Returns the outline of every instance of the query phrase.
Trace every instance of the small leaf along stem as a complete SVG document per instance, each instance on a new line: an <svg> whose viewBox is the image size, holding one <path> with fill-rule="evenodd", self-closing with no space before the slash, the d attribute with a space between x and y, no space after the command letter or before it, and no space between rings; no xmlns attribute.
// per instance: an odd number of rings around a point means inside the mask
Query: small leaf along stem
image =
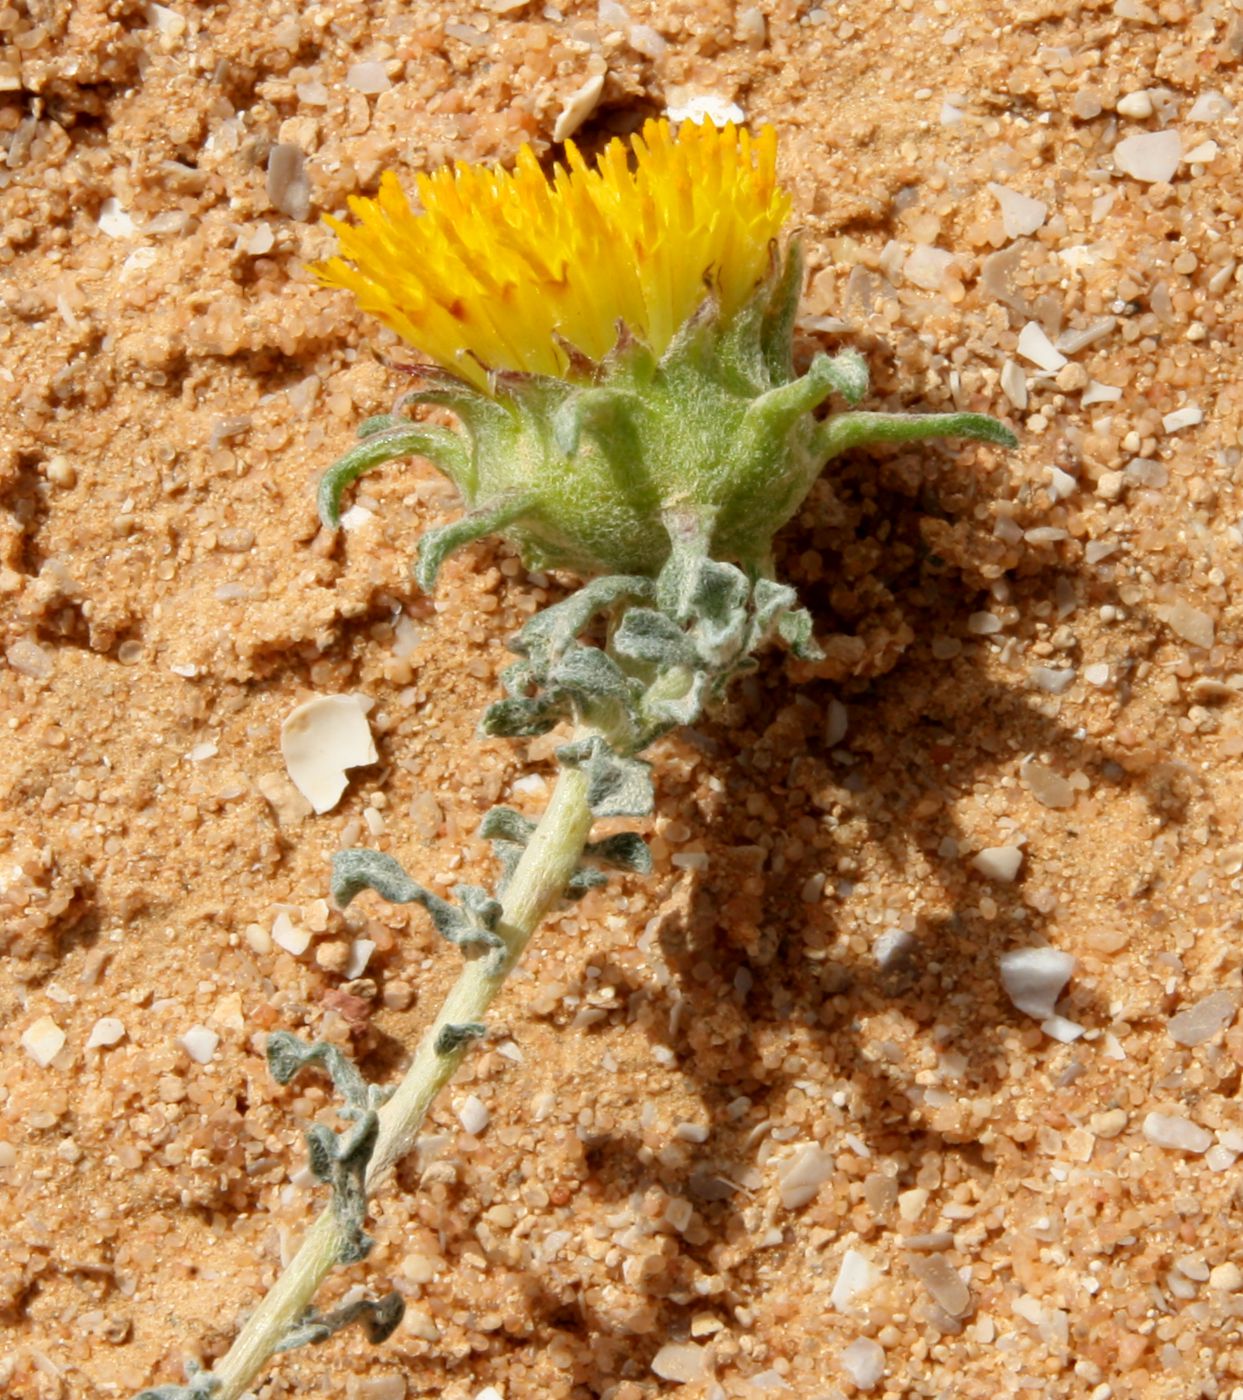
<svg viewBox="0 0 1243 1400"><path fill-rule="evenodd" d="M410 1151L432 1101L456 1072L474 1037L445 1034L446 1028L479 1022L517 963L534 932L565 889L579 864L593 820L588 800L590 776L584 767L564 766L561 771L548 807L526 846L503 896L503 910L497 929L505 947L499 957L477 956L468 961L418 1048L401 1084L379 1113L379 1134L365 1176L368 1195L381 1185L395 1163ZM212 1369L220 1384L212 1400L238 1400L308 1308L322 1281L338 1262L343 1229L331 1209L326 1209L308 1230L294 1259L252 1314L227 1353ZM580 730L576 738L590 740L592 732Z"/></svg>

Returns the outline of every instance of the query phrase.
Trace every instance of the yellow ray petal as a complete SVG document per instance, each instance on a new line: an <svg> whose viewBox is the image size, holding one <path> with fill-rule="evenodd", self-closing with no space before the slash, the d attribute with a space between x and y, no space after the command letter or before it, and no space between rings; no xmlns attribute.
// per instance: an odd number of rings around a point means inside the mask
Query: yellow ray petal
<svg viewBox="0 0 1243 1400"><path fill-rule="evenodd" d="M731 126L684 124L676 133L665 121L649 121L631 143L614 139L591 168L571 142L565 160L548 179L529 145L521 149L512 172L462 163L416 178L422 211L413 211L394 174L385 172L376 199L350 198L354 224L328 219L339 240L340 255L313 266L320 282L352 291L361 305L434 362L486 389L488 369L563 375L568 363L562 340L597 362L614 346L620 322L660 354L712 284L727 318L742 305L766 272L769 247L789 213L790 199L776 183L776 132L765 127L756 138Z"/></svg>

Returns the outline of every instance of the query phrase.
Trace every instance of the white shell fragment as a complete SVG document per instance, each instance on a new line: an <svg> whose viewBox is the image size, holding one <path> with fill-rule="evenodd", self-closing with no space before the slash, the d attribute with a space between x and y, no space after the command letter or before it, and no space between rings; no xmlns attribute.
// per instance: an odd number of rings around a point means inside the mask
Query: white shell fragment
<svg viewBox="0 0 1243 1400"><path fill-rule="evenodd" d="M997 200L1001 210L1003 228L1006 238L1011 239L1026 236L1036 232L1043 224L1047 215L1048 206L1045 202L1025 195L1000 184L989 182L988 189Z"/></svg>
<svg viewBox="0 0 1243 1400"><path fill-rule="evenodd" d="M598 73L590 77L573 92L558 115L553 130L553 141L558 142L564 141L575 133L593 112L598 104L604 87L605 73Z"/></svg>
<svg viewBox="0 0 1243 1400"><path fill-rule="evenodd" d="M1127 137L1116 145L1113 152L1115 164L1121 172L1145 183L1167 182L1173 178L1182 158L1182 142L1178 131L1172 128L1163 131L1142 133Z"/></svg>
<svg viewBox="0 0 1243 1400"><path fill-rule="evenodd" d="M28 1054L41 1067L46 1067L54 1060L64 1046L66 1039L65 1033L61 1029L49 1016L43 1016L32 1023L21 1036L21 1044Z"/></svg>
<svg viewBox="0 0 1243 1400"><path fill-rule="evenodd" d="M696 94L682 92L667 106L666 115L671 123L690 121L700 124L706 121L720 127L733 123L737 124L746 121L745 113L738 105L718 95L708 93Z"/></svg>
<svg viewBox="0 0 1243 1400"><path fill-rule="evenodd" d="M324 814L337 805L347 786L346 770L378 762L378 756L363 708L364 698L353 695L319 696L298 706L285 718L281 730L281 750L290 779L318 814Z"/></svg>
<svg viewBox="0 0 1243 1400"><path fill-rule="evenodd" d="M1003 985L1010 1000L1018 1010L1045 1022L1053 1016L1056 1003L1075 968L1074 956L1050 947L1018 949L1001 955L999 963Z"/></svg>
<svg viewBox="0 0 1243 1400"><path fill-rule="evenodd" d="M795 1209L806 1204L814 1198L822 1184L831 1176L834 1169L834 1160L832 1155L813 1143L807 1143L802 1146L795 1155L784 1163L779 1172L779 1187L782 1204L786 1209Z"/></svg>
<svg viewBox="0 0 1243 1400"><path fill-rule="evenodd" d="M1162 416L1162 425L1166 433L1175 433L1185 428L1199 425L1203 420L1204 414L1202 409L1194 405L1189 405Z"/></svg>
<svg viewBox="0 0 1243 1400"><path fill-rule="evenodd" d="M1041 369L1052 373L1064 367L1068 360L1054 346L1041 326L1035 322L1027 322L1020 333L1017 345L1018 354L1036 365Z"/></svg>
<svg viewBox="0 0 1243 1400"><path fill-rule="evenodd" d="M100 231L108 237L115 239L125 239L133 237L138 231L137 226L132 218L115 197L109 197L102 202L97 222Z"/></svg>
<svg viewBox="0 0 1243 1400"><path fill-rule="evenodd" d="M850 1311L854 1301L875 1286L881 1276L881 1272L866 1256L849 1247L841 1258L837 1276L830 1297L830 1304L838 1313Z"/></svg>

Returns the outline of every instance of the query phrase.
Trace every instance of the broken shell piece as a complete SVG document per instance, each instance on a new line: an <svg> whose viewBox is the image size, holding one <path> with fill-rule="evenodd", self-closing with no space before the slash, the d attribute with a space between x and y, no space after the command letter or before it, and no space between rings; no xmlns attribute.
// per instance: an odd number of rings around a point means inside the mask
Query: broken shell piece
<svg viewBox="0 0 1243 1400"><path fill-rule="evenodd" d="M296 707L284 720L281 730L281 750L290 778L317 813L322 814L336 806L347 786L346 770L377 762L378 756L364 711L365 697L353 695L319 696Z"/></svg>

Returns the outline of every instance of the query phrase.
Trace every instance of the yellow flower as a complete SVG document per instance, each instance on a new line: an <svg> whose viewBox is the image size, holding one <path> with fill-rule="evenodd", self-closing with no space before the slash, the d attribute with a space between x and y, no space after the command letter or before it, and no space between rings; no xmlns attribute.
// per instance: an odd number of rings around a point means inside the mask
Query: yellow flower
<svg viewBox="0 0 1243 1400"><path fill-rule="evenodd" d="M567 345L597 363L613 348L621 322L659 356L712 287L726 320L744 304L769 269L770 246L790 211L790 197L776 185L776 132L768 126L755 138L733 126L684 124L676 134L665 121L650 121L633 141L612 140L592 170L573 143L567 143L568 168L558 165L550 181L529 145L521 148L513 172L461 163L416 180L422 211L413 212L394 174L384 174L377 199L351 198L356 225L330 219L342 253L313 268L323 284L348 288L361 305L438 365L486 390L489 369L565 376L572 360Z"/></svg>

